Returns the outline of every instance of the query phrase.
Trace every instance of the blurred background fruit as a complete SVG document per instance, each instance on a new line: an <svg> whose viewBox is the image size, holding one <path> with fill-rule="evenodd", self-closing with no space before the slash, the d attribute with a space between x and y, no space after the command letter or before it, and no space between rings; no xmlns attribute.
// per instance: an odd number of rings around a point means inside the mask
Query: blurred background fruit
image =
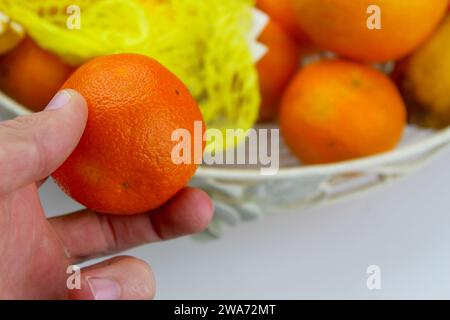
<svg viewBox="0 0 450 320"><path fill-rule="evenodd" d="M184 187L194 174L201 159L203 146L201 141L205 128L200 110L186 86L174 75L155 60L142 55L122 54L96 58L80 67L68 80L63 87L77 90L85 97L89 108L89 117L86 129L76 149L63 165L53 174L53 178L66 193L82 204L95 211L113 214L135 214L145 212L160 206ZM201 124L199 146L196 154L192 154L190 162L178 164L172 159L172 152L178 141L172 141L172 135L175 130L185 129L190 135L189 151L195 151L195 121Z"/></svg>
<svg viewBox="0 0 450 320"><path fill-rule="evenodd" d="M307 36L301 28L297 18L295 14L293 5L292 0L257 0L256 3L258 8L267 13L270 17L291 35L296 41L300 43L304 43L309 41Z"/></svg>
<svg viewBox="0 0 450 320"><path fill-rule="evenodd" d="M293 0L298 21L306 33L315 43L324 48L354 59L370 62L383 62L402 58L415 49L429 37L443 17L448 7L449 0L380 0L376 1L368 0L341 0L337 1L321 0ZM372 30L367 27L367 21L370 16L367 12L368 7L375 4L381 8L381 30Z"/></svg>
<svg viewBox="0 0 450 320"><path fill-rule="evenodd" d="M298 73L286 91L283 98L280 117L281 132L286 142L293 152L303 162L307 164L314 164L336 162L367 156L387 151L394 148L402 136L406 122L406 110L401 96L393 82L384 74L368 66L337 60L322 60L306 67Z"/></svg>
<svg viewBox="0 0 450 320"><path fill-rule="evenodd" d="M296 72L300 64L300 47L277 23L270 21L258 40L268 47L268 53L258 62L257 67L259 77L261 96L261 103L259 120L263 122L274 120L278 114L278 108L282 93L292 77Z"/></svg>
<svg viewBox="0 0 450 320"><path fill-rule="evenodd" d="M450 15L435 34L422 47L406 60L399 64L397 71L400 75L400 85L403 93L411 110L411 117L413 121L422 125L441 128L450 124Z"/></svg>
<svg viewBox="0 0 450 320"><path fill-rule="evenodd" d="M38 47L30 38L26 38L15 48L5 55L0 57L0 90L7 94L18 102L34 111L39 111L44 108L68 77L73 72L74 68L62 62L60 58L53 54Z"/></svg>

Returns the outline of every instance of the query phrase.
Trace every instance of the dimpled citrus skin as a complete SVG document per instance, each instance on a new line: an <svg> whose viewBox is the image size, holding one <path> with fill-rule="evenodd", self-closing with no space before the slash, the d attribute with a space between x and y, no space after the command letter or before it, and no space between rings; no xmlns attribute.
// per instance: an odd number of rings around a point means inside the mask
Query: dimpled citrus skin
<svg viewBox="0 0 450 320"><path fill-rule="evenodd" d="M280 121L281 132L287 144L296 156L306 164L318 164L338 162L384 152L393 149L400 140L406 124L406 108L399 92L392 81L385 75L371 67L340 60L324 60L312 64L301 70L293 80L284 94L281 108Z"/></svg>
<svg viewBox="0 0 450 320"><path fill-rule="evenodd" d="M326 49L334 51L341 55L355 59L371 62L382 62L402 58L418 47L430 36L444 16L448 5L448 0L338 0L292 0L298 20L303 29L316 44ZM367 9L372 5L377 5L381 11L381 29L374 30L367 28L367 22L371 15Z"/></svg>
<svg viewBox="0 0 450 320"><path fill-rule="evenodd" d="M171 141L172 131L182 128L188 130L194 138L194 121L203 121L199 108L186 87L178 78L156 61L145 56L130 54L121 54L97 58L80 67L63 86L80 92L86 99L89 110L87 126L79 144L71 156L53 175L56 182L71 197L92 210L103 213L128 215L142 213L160 206L184 187L194 174L197 168L195 164L174 164L171 158L172 149L178 143Z"/></svg>

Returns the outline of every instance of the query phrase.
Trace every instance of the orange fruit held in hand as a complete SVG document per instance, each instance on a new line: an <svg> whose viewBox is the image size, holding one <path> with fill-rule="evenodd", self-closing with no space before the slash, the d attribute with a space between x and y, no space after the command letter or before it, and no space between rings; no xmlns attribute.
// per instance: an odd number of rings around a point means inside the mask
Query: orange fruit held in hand
<svg viewBox="0 0 450 320"><path fill-rule="evenodd" d="M268 53L258 62L257 67L259 76L261 97L260 117L259 121L269 121L274 119L278 113L278 106L283 92L290 80L295 74L300 64L300 48L290 37L287 33L274 22L270 22L260 37L259 41L268 47Z"/></svg>
<svg viewBox="0 0 450 320"><path fill-rule="evenodd" d="M362 61L373 62L382 62L399 59L407 55L423 43L432 33L443 17L446 11L448 0L380 0L376 1L368 0L341 0L337 1L321 0L294 0L295 12L303 29L316 44L326 49L334 51L338 54ZM381 22L380 29L372 29L377 21ZM380 10L372 11L376 4ZM373 15L378 11L380 15Z"/></svg>
<svg viewBox="0 0 450 320"><path fill-rule="evenodd" d="M384 152L394 148L400 140L406 124L406 108L399 92L393 82L384 74L370 67L350 62L335 60L324 60L309 65L299 72L288 88L283 98L280 117L281 131L286 143L298 158L308 164L316 164L336 162L362 157Z"/></svg>
<svg viewBox="0 0 450 320"><path fill-rule="evenodd" d="M192 150L201 153L204 146L201 142L199 150L194 150L194 128L201 124L200 136L201 140L205 128L200 110L186 87L177 77L156 61L145 56L132 54L121 54L97 58L80 67L68 80L63 87L73 89L81 93L87 101L89 112L87 126L79 144L67 161L52 175L56 182L67 194L90 209L103 213L128 215L142 213L160 206L172 197L187 184L197 169L193 154L190 163L177 164L173 160L171 154L178 142L172 140L172 135L175 130L183 129L190 133Z"/></svg>
<svg viewBox="0 0 450 320"><path fill-rule="evenodd" d="M301 28L295 13L293 5L293 0L257 0L257 7L261 10L268 14L271 18L290 34L291 37L300 43L308 42L308 37Z"/></svg>
<svg viewBox="0 0 450 320"><path fill-rule="evenodd" d="M59 57L38 47L31 39L27 38L14 49L4 56L0 57L0 90L8 95L18 102L34 111L39 111L43 109L70 75L74 69L70 66L61 61Z"/></svg>

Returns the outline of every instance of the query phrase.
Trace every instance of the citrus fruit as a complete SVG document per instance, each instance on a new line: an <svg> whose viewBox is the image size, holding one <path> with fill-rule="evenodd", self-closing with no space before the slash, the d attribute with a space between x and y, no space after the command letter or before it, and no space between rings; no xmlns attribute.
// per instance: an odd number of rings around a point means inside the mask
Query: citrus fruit
<svg viewBox="0 0 450 320"><path fill-rule="evenodd" d="M397 72L401 74L400 86L409 106L411 107L413 121L427 126L438 127L446 126L450 124L450 24L450 15L438 30L423 46L404 61L398 65Z"/></svg>
<svg viewBox="0 0 450 320"><path fill-rule="evenodd" d="M321 0L294 0L295 11L302 28L313 41L323 48L334 51L341 55L368 62L382 62L402 58L415 49L429 37L444 15L448 4L448 0L381 0L377 1L365 0L341 0L337 1ZM373 22L379 20L381 29L373 28ZM374 10L377 6L379 10Z"/></svg>
<svg viewBox="0 0 450 320"><path fill-rule="evenodd" d="M300 63L300 50L296 43L292 40L288 34L274 22L270 21L260 37L259 41L268 47L268 53L258 62L257 69L259 76L260 88L261 94L260 121L269 121L275 118L278 112L278 106L283 92L289 81L296 72Z"/></svg>
<svg viewBox="0 0 450 320"><path fill-rule="evenodd" d="M308 38L304 32L301 28L294 11L292 0L257 0L257 7L266 13L277 23L291 35L296 41L301 43L308 42Z"/></svg>
<svg viewBox="0 0 450 320"><path fill-rule="evenodd" d="M67 160L53 175L56 182L67 194L90 209L103 213L128 215L142 213L160 206L185 186L197 169L194 159L199 153L193 154L190 162L179 164L172 158L172 153L178 142L172 140L172 134L178 130L184 130L192 136L191 151L200 152L200 161L203 146L200 142L200 150L194 150L195 127L201 125L200 140L203 136L204 126L201 113L196 103L186 87L177 77L156 61L148 57L134 54L120 54L96 58L81 66L67 81L63 86L80 92L86 99L89 110L89 115L86 129L77 148Z"/></svg>
<svg viewBox="0 0 450 320"><path fill-rule="evenodd" d="M27 38L10 52L0 58L0 90L4 92L18 102L35 111L39 111L43 109L73 71L73 68L61 61L59 57L38 47L30 38Z"/></svg>
<svg viewBox="0 0 450 320"><path fill-rule="evenodd" d="M384 74L368 66L339 60L323 60L307 66L297 74L287 89L283 97L280 118L281 131L286 143L302 162L309 164L315 164L337 162L375 154L390 150L395 147L402 135L406 121L406 112L404 103L398 90L392 81Z"/></svg>

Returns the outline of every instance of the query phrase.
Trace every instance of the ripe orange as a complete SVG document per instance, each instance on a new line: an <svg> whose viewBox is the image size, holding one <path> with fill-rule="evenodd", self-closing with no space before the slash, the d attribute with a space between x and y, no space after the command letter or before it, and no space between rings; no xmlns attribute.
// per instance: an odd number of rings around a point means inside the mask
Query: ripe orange
<svg viewBox="0 0 450 320"><path fill-rule="evenodd" d="M307 42L308 38L304 32L301 28L296 16L294 12L293 0L257 0L257 7L266 13L277 23L291 35L297 42L302 43Z"/></svg>
<svg viewBox="0 0 450 320"><path fill-rule="evenodd" d="M98 212L113 214L135 214L142 213L160 206L185 186L197 169L197 164L175 164L172 160L171 153L177 143L170 138L175 129L186 129L194 139L194 121L200 121L204 132L202 115L196 103L186 87L178 78L156 61L145 56L132 54L121 54L97 58L80 67L68 80L63 87L77 90L85 97L89 108L89 116L87 126L79 144L67 161L53 174L53 178L66 193L87 207Z"/></svg>
<svg viewBox="0 0 450 320"><path fill-rule="evenodd" d="M262 100L260 110L260 121L269 121L274 119L278 112L278 106L283 92L290 80L295 74L300 64L300 50L296 43L275 23L271 21L266 28L260 37L259 41L268 47L268 53L258 62L257 67L259 76L261 96Z"/></svg>
<svg viewBox="0 0 450 320"><path fill-rule="evenodd" d="M376 1L368 0L341 0L337 1L321 0L294 0L296 14L303 29L314 42L323 48L334 51L344 56L368 62L382 62L402 58L415 49L429 37L444 15L448 4L448 0L380 0ZM372 15L367 9L372 5L377 5L381 11L381 29L368 29L368 21Z"/></svg>
<svg viewBox="0 0 450 320"><path fill-rule="evenodd" d="M406 122L406 108L399 92L391 80L385 75L371 67L349 62L337 60L324 60L309 65L299 72L288 88L283 98L280 117L281 132L286 142L291 149L304 163L313 164L336 162L375 154L390 150L395 147L402 135Z"/></svg>
<svg viewBox="0 0 450 320"><path fill-rule="evenodd" d="M55 55L40 48L28 37L14 49L4 56L0 57L0 90L4 92L18 102L35 111L39 111L43 109L73 71L73 68L63 62Z"/></svg>

